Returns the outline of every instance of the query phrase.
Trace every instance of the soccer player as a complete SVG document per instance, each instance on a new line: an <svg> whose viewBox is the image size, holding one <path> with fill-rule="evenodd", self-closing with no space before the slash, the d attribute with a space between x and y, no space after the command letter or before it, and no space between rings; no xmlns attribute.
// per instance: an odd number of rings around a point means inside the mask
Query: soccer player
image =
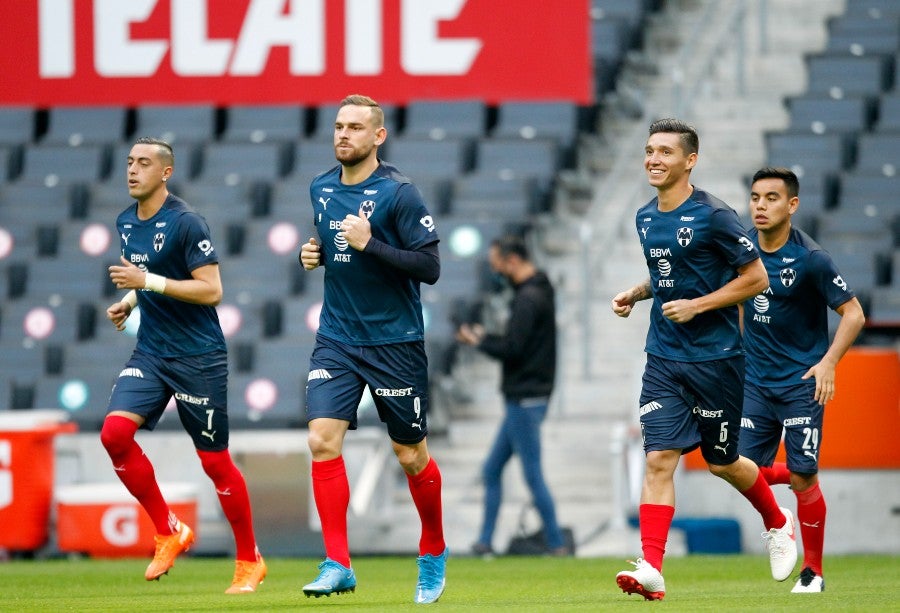
<svg viewBox="0 0 900 613"><path fill-rule="evenodd" d="M639 512L639 520L643 557L634 562L635 570L618 572L617 583L626 593L639 593L649 600L664 598L665 584L661 572L667 537L675 509L674 473L681 455L699 447L711 473L721 478L741 492L762 516L773 578L781 582L791 574L797 555L792 512L778 505L767 482L752 461L738 454L744 371L737 305L765 290L768 280L764 266L734 211L722 201L690 184L690 174L698 159L699 138L694 128L677 119L662 119L651 124L643 162L649 182L658 195L636 212L636 227L649 271L649 279L613 297L612 310L620 317L628 317L637 301L652 299L639 412L646 462Z"/></svg>
<svg viewBox="0 0 900 613"><path fill-rule="evenodd" d="M314 499L321 523L326 557L315 580L303 587L304 594L318 596L355 591L356 580L350 559L347 532L349 485L341 449L347 430L357 428L357 409L366 385L374 398L380 419L386 424L392 447L404 472L422 524L414 602L424 604L436 602L444 590L448 552L443 535L440 469L427 448L428 377L419 283L435 284L440 274L437 230L419 192L395 167L378 159L378 149L387 139L383 110L372 98L352 94L341 102L334 125L334 149L338 165L316 177L309 188L320 244L313 237L301 247L299 258L305 270L325 267L324 299L316 342L310 361L307 389L308 444L312 455L311 471Z"/></svg>
<svg viewBox="0 0 900 613"><path fill-rule="evenodd" d="M191 546L195 538L192 529L173 515L160 492L152 465L134 438L137 428L153 430L170 400L174 397L180 420L191 437L204 470L213 482L222 508L233 531L236 544L236 567L228 594L253 593L266 576L266 565L256 546L249 497L245 481L228 452L229 432L226 400L227 378L226 346L215 308L223 296L217 257L206 222L183 201L168 192L167 183L174 170L174 154L169 144L158 139L138 138L127 157L127 184L130 197L137 200L118 216L116 226L121 238L121 264L109 267L110 278L117 288L132 290L107 309L107 316L120 331L136 305L140 307L141 323L134 352L119 375L111 395L100 438L111 459L116 475L146 511L157 529L155 555L145 574L146 580L157 580L174 565L176 557Z"/></svg>
<svg viewBox="0 0 900 613"><path fill-rule="evenodd" d="M491 544L502 499L502 472L513 453L519 457L525 479L542 520L546 545L552 555L571 555L557 520L554 501L542 473L540 427L546 415L556 373L556 323L554 289L547 275L536 267L530 258L526 244L520 236L511 235L493 241L489 250L489 261L492 269L508 280L515 289L504 334L486 334L483 326L476 324L461 324L455 337L462 343L469 345L502 362L502 390L505 401L504 418L482 470L485 492L482 531L472 549L476 555L489 555L493 553Z"/></svg>
<svg viewBox="0 0 900 613"><path fill-rule="evenodd" d="M826 507L817 476L824 406L835 394L835 367L857 337L866 322L862 308L828 254L803 231L792 226L791 217L799 207L799 183L795 174L787 168L762 168L753 175L749 207L754 227L748 235L759 251L769 277L769 288L743 307L743 333L747 357L740 453L756 461L769 484L789 484L797 499L797 511L804 552L802 570L792 593L811 593L824 591L822 560ZM841 315L833 340L829 345L827 307ZM773 463L783 434L788 462Z"/></svg>

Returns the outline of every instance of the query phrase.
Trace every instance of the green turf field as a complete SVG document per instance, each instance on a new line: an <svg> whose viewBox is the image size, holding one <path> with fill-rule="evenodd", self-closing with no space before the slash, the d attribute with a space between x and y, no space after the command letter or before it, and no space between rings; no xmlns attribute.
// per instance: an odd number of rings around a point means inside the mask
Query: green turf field
<svg viewBox="0 0 900 613"><path fill-rule="evenodd" d="M447 589L439 602L431 606L443 611L483 610L534 611L576 610L583 611L645 611L650 608L672 612L721 611L900 611L900 558L887 556L834 556L826 559L826 591L821 594L790 594L793 578L779 584L770 578L767 558L756 556L693 556L667 559L664 571L668 593L662 602L647 602L637 595L627 596L615 586L614 575L627 566L619 559L496 558L492 560L458 557L449 560ZM0 611L120 611L158 613L173 611L267 611L314 610L390 611L422 607L412 603L416 569L413 557L356 558L354 564L359 584L356 593L317 599L303 596L301 586L315 577L317 560L288 558L268 559L269 575L257 594L229 596L223 594L231 579L233 564L229 559L183 557L160 582L146 582L142 576L148 560L101 561L97 560L17 560L0 564Z"/></svg>

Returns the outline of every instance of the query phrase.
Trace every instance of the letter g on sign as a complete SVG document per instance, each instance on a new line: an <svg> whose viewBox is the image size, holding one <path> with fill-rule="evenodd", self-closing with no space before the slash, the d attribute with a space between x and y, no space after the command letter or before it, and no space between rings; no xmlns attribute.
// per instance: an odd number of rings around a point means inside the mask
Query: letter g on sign
<svg viewBox="0 0 900 613"><path fill-rule="evenodd" d="M126 547L136 544L138 537L138 510L136 506L126 505L110 506L104 513L101 519L101 532L103 536L110 544L121 547Z"/></svg>

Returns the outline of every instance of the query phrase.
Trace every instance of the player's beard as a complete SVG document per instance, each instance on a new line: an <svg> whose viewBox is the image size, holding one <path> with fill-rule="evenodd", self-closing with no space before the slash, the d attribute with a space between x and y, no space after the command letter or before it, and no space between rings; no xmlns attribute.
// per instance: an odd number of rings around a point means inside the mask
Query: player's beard
<svg viewBox="0 0 900 613"><path fill-rule="evenodd" d="M351 149L348 150L335 147L335 157L343 166L352 167L357 165L367 159L370 155L374 147L370 146L362 148L350 145Z"/></svg>

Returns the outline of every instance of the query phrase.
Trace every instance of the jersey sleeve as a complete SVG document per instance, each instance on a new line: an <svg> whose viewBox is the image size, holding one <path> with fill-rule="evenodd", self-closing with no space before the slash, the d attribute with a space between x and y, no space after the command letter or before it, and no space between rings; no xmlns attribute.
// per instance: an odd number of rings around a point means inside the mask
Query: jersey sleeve
<svg viewBox="0 0 900 613"><path fill-rule="evenodd" d="M821 249L810 252L809 261L809 268L815 280L816 285L829 307L833 310L855 297L855 293L849 288L829 254Z"/></svg>
<svg viewBox="0 0 900 613"><path fill-rule="evenodd" d="M211 235L206 221L200 215L189 213L182 215L179 221L181 225L182 247L184 251L184 260L188 269L192 271L204 265L219 263L218 256L212 241Z"/></svg>
<svg viewBox="0 0 900 613"><path fill-rule="evenodd" d="M428 210L418 189L412 183L405 183L398 187L395 214L395 225L402 242L402 249L414 250L439 241L438 235L434 220Z"/></svg>
<svg viewBox="0 0 900 613"><path fill-rule="evenodd" d="M736 269L760 258L758 251L748 236L746 231L735 211L729 208L719 208L713 212L711 220L713 231L713 241L716 247L724 256L729 265Z"/></svg>

